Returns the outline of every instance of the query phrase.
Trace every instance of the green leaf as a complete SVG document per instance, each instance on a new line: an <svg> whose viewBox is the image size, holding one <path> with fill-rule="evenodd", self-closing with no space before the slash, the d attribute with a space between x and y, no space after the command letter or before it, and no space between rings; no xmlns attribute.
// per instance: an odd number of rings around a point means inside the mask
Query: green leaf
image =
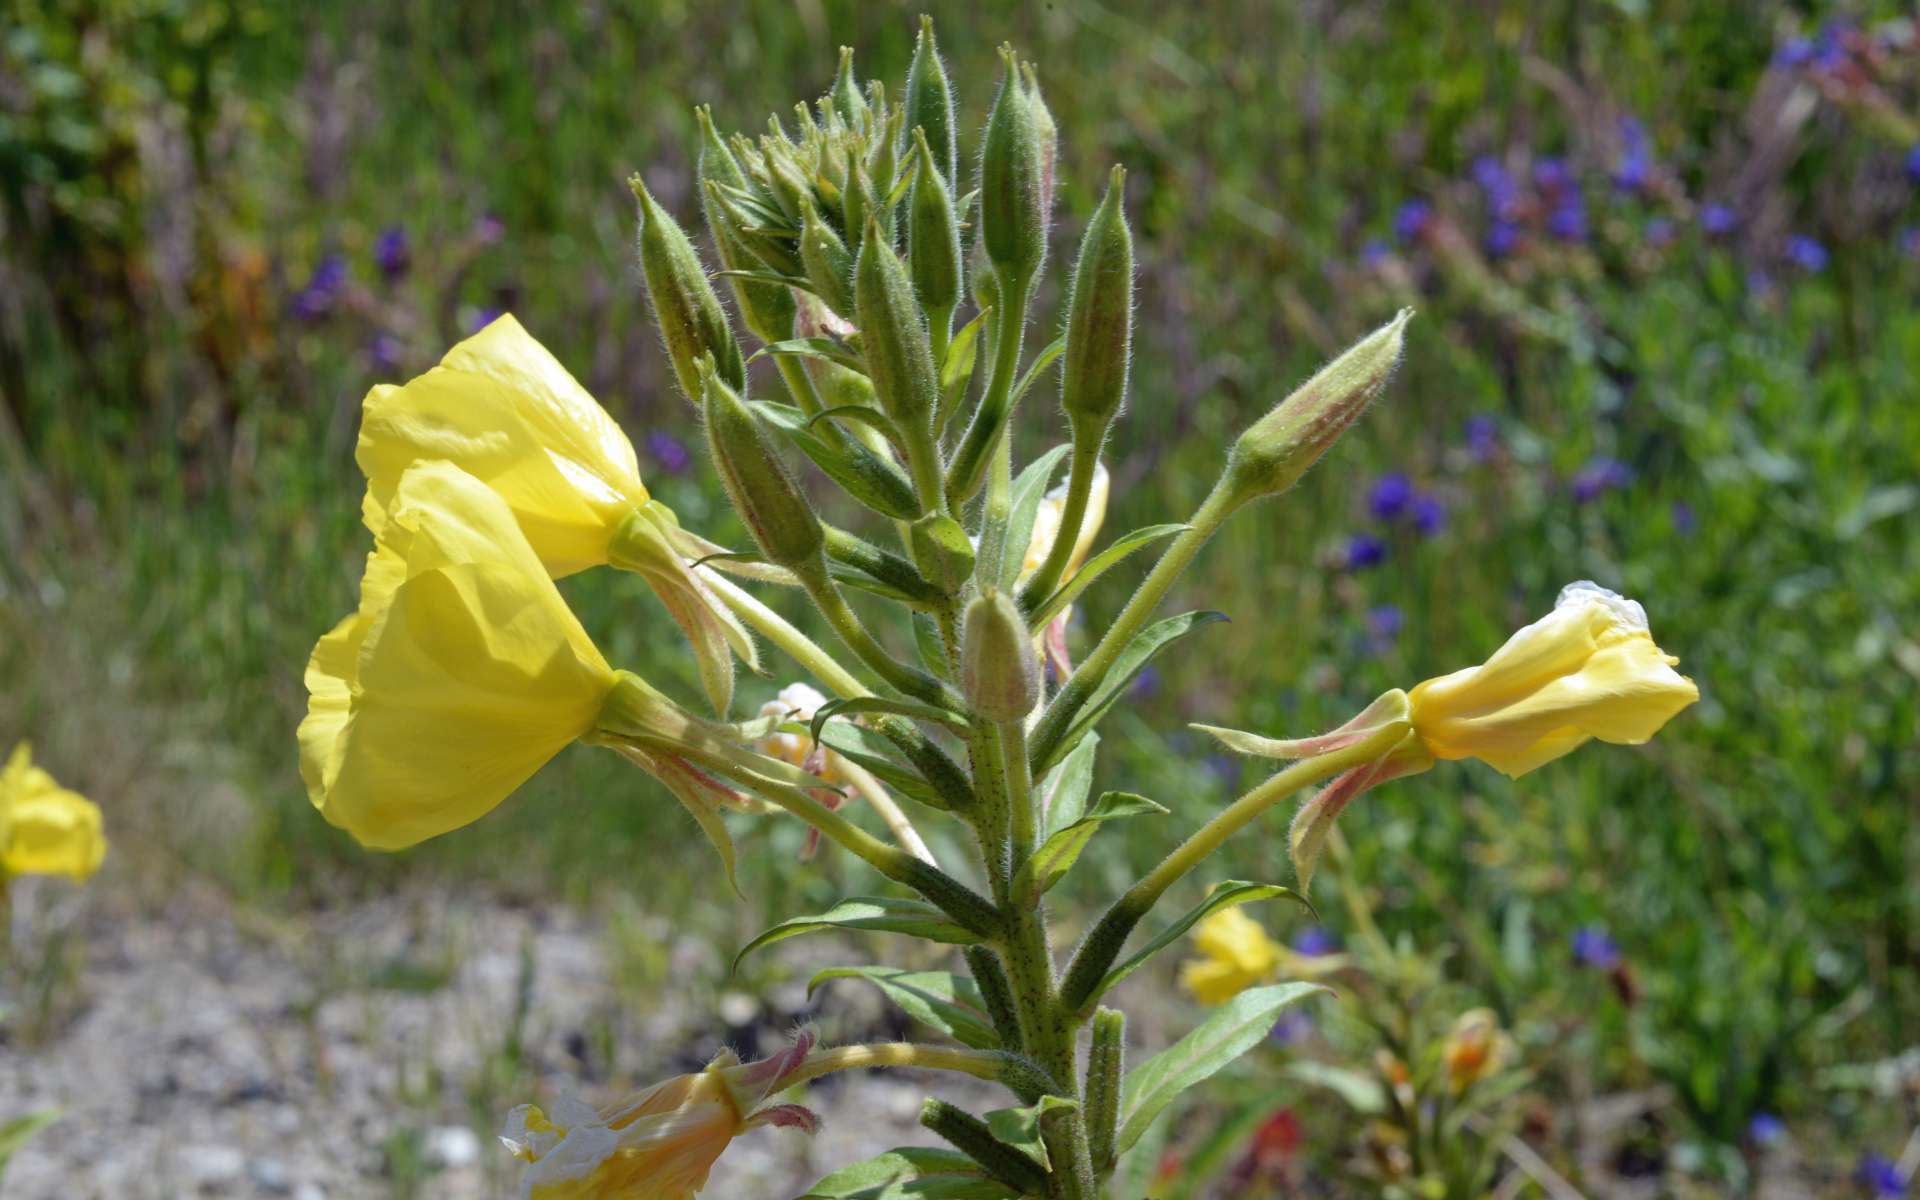
<svg viewBox="0 0 1920 1200"><path fill-rule="evenodd" d="M1067 732L1053 748L1046 762L1039 765L1044 769L1056 762L1096 725L1110 707L1119 700L1134 677L1166 645L1205 625L1227 620L1225 614L1215 611L1194 611L1159 621L1138 633L1119 654L1089 701L1080 711Z"/></svg>
<svg viewBox="0 0 1920 1200"><path fill-rule="evenodd" d="M911 481L898 465L853 437L827 438L810 427L810 418L797 407L765 401L752 402L752 409L857 501L882 514L895 519L912 520L921 514Z"/></svg>
<svg viewBox="0 0 1920 1200"><path fill-rule="evenodd" d="M728 278L783 286L796 287L809 291L813 290L811 282L803 277L786 275L772 270L729 269L712 273L717 278ZM764 349L752 357L758 357L760 353L766 353Z"/></svg>
<svg viewBox="0 0 1920 1200"><path fill-rule="evenodd" d="M1013 894L1031 904L1060 881L1075 862L1101 824L1109 820L1151 813L1166 813L1168 809L1146 797L1122 791L1109 791L1102 794L1085 815L1050 835L1023 866L1013 885Z"/></svg>
<svg viewBox="0 0 1920 1200"><path fill-rule="evenodd" d="M920 1023L936 1028L963 1044L978 1049L999 1049L999 1040L980 994L971 979L944 970L915 972L879 966L833 967L816 973L807 985L809 998L820 984L837 979L862 979L875 985L906 1013Z"/></svg>
<svg viewBox="0 0 1920 1200"><path fill-rule="evenodd" d="M1009 499L1008 520L1002 542L1002 558L997 572L991 579L1000 590L1009 590L1017 577L1027 551L1038 509L1055 470L1070 448L1063 444L1047 452L1028 465L1012 483Z"/></svg>
<svg viewBox="0 0 1920 1200"><path fill-rule="evenodd" d="M1026 372L1017 383L1010 394L1009 405L1017 405L1026 392L1030 389L1044 371L1056 361L1064 351L1066 343L1065 336L1061 335L1042 349Z"/></svg>
<svg viewBox="0 0 1920 1200"><path fill-rule="evenodd" d="M864 930L900 933L946 944L972 944L981 940L979 936L956 923L938 908L924 901L889 897L854 897L840 902L825 913L792 918L774 925L757 936L735 955L732 970L749 953L774 943L805 934L830 929Z"/></svg>
<svg viewBox="0 0 1920 1200"><path fill-rule="evenodd" d="M809 418L808 425L812 426L825 419L852 420L878 430L896 446L904 445L904 438L897 424L881 410L865 404L848 404L827 408Z"/></svg>
<svg viewBox="0 0 1920 1200"><path fill-rule="evenodd" d="M942 637L937 623L931 614L916 611L911 614L913 635L919 656L925 668L937 676L944 678L951 676L951 671Z"/></svg>
<svg viewBox="0 0 1920 1200"><path fill-rule="evenodd" d="M808 734L815 743L820 741L820 733L827 722L835 717L853 718L866 713L892 713L920 721L942 725L957 730L965 728L965 718L959 714L917 702L874 696L836 699L821 705L813 715Z"/></svg>
<svg viewBox="0 0 1920 1200"><path fill-rule="evenodd" d="M1184 524L1160 524L1136 530L1125 535L1090 559L1069 579L1035 609L1030 619L1032 626L1038 630L1061 612L1100 576L1136 551L1154 542L1187 530L1192 527Z"/></svg>
<svg viewBox="0 0 1920 1200"><path fill-rule="evenodd" d="M1173 1046L1134 1068L1128 1075L1122 1094L1121 1123L1115 1149L1123 1151L1134 1144L1158 1116L1180 1093L1207 1079L1266 1038L1281 1010L1312 994L1331 991L1317 984L1292 982L1245 990L1212 1013L1207 1020Z"/></svg>
<svg viewBox="0 0 1920 1200"><path fill-rule="evenodd" d="M13 1155L42 1130L59 1120L62 1114L58 1109L50 1108L25 1114L0 1123L0 1173L4 1172L5 1167Z"/></svg>
<svg viewBox="0 0 1920 1200"><path fill-rule="evenodd" d="M1153 956L1174 942L1196 923L1215 912L1247 903L1282 897L1296 901L1312 911L1310 904L1296 892L1282 885L1260 884L1243 881L1226 881L1215 886L1204 900L1147 944L1143 949L1114 968L1104 977L1087 1002L1089 1006L1096 999L1143 965Z"/></svg>
<svg viewBox="0 0 1920 1200"><path fill-rule="evenodd" d="M959 407L970 385L978 356L979 338L990 309L982 311L960 329L950 341L939 371L940 393L936 418L936 433L944 429L946 423Z"/></svg>
<svg viewBox="0 0 1920 1200"><path fill-rule="evenodd" d="M911 766L892 757L892 744L881 735L854 724L842 722L825 725L818 740L866 769L897 792L935 809L946 811L953 807L946 798Z"/></svg>
<svg viewBox="0 0 1920 1200"><path fill-rule="evenodd" d="M766 345L752 355L749 362L765 355L787 355L824 359L865 375L866 367L864 360L846 344L829 337L805 337L786 340ZM811 286L801 282L795 286Z"/></svg>
<svg viewBox="0 0 1920 1200"><path fill-rule="evenodd" d="M856 566L831 561L828 566L829 575L840 584L909 606L924 604L925 599L863 570Z"/></svg>
<svg viewBox="0 0 1920 1200"><path fill-rule="evenodd" d="M990 1131L1003 1142L1032 1158L1044 1170L1051 1170L1050 1159L1040 1129L1039 1119L1041 1104L994 1110L983 1115Z"/></svg>
<svg viewBox="0 0 1920 1200"><path fill-rule="evenodd" d="M1015 1200L1017 1193L988 1175L965 1154L947 1148L902 1147L842 1168L822 1179L796 1200Z"/></svg>
<svg viewBox="0 0 1920 1200"><path fill-rule="evenodd" d="M1355 1112L1365 1115L1379 1115L1387 1111L1387 1096L1378 1079L1361 1072L1307 1059L1297 1059L1283 1068L1285 1074L1304 1083L1325 1088L1335 1093Z"/></svg>
<svg viewBox="0 0 1920 1200"><path fill-rule="evenodd" d="M1036 787L1036 797L1046 815L1046 833L1050 835L1080 819L1084 812L1087 797L1090 793L1100 736L1097 732L1091 732L1039 781Z"/></svg>

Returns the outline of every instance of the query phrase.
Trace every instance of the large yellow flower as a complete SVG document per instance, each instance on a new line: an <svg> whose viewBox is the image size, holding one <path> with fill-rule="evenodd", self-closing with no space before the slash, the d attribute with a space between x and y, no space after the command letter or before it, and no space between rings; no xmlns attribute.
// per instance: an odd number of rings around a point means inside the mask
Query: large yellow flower
<svg viewBox="0 0 1920 1200"><path fill-rule="evenodd" d="M0 887L9 877L26 874L65 875L77 883L86 881L99 867L106 852L100 809L78 793L61 787L46 771L32 764L30 746L24 741L15 747L0 773Z"/></svg>
<svg viewBox="0 0 1920 1200"><path fill-rule="evenodd" d="M1237 907L1223 909L1204 918L1195 929L1194 943L1204 957L1181 964L1180 985L1203 1004L1222 1004L1247 988L1266 982L1279 965L1281 947L1267 934L1266 930Z"/></svg>
<svg viewBox="0 0 1920 1200"><path fill-rule="evenodd" d="M546 571L557 578L608 562L644 576L693 642L710 699L724 712L732 693L731 652L755 664L753 639L687 566L688 560L719 549L681 529L672 512L650 496L640 477L634 448L620 428L554 357L509 314L451 349L439 365L403 386L376 385L365 398L356 458L369 481L363 508L367 526L378 536L389 517L402 476L416 462L445 459L492 488L505 502Z"/></svg>
<svg viewBox="0 0 1920 1200"><path fill-rule="evenodd" d="M726 1052L700 1073L675 1077L601 1111L564 1098L550 1115L530 1104L512 1110L500 1138L516 1157L528 1163L521 1194L531 1200L691 1200L705 1185L713 1165L737 1135L761 1124L796 1127L812 1132L818 1121L811 1112L796 1105L761 1106L805 1060L813 1042L805 1034L791 1049L761 1063L743 1064Z"/></svg>

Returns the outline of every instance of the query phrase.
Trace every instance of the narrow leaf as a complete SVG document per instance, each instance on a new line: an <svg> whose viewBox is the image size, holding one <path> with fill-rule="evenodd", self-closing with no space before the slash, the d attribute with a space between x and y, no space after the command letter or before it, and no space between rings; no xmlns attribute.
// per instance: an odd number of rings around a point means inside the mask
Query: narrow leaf
<svg viewBox="0 0 1920 1200"><path fill-rule="evenodd" d="M1036 787L1037 798L1046 816L1045 828L1049 835L1077 821L1083 815L1093 779L1095 763L1100 738L1098 732L1091 732L1039 781Z"/></svg>
<svg viewBox="0 0 1920 1200"><path fill-rule="evenodd" d="M1009 401L1010 405L1017 405L1026 392L1030 389L1044 371L1060 357L1065 348L1065 337L1062 335L1042 349L1028 369L1015 386L1010 395Z"/></svg>
<svg viewBox="0 0 1920 1200"><path fill-rule="evenodd" d="M857 501L893 519L910 520L920 515L918 501L910 480L899 466L853 437L829 439L810 427L811 418L796 407L758 400L750 407Z"/></svg>
<svg viewBox="0 0 1920 1200"><path fill-rule="evenodd" d="M942 430L953 413L959 408L971 382L978 356L979 340L983 325L991 309L982 311L960 329L951 340L939 371L940 393L936 418L936 433Z"/></svg>
<svg viewBox="0 0 1920 1200"><path fill-rule="evenodd" d="M943 640L936 621L931 615L923 612L913 612L912 617L912 628L918 653L927 670L942 678L950 677L951 671Z"/></svg>
<svg viewBox="0 0 1920 1200"><path fill-rule="evenodd" d="M935 809L946 811L952 807L945 797L911 766L895 758L892 744L879 734L848 722L840 722L823 726L818 741L862 766L896 792Z"/></svg>
<svg viewBox="0 0 1920 1200"><path fill-rule="evenodd" d="M999 1041L980 993L971 979L945 971L914 972L879 966L833 967L816 973L808 984L808 997L823 983L837 979L859 979L873 984L913 1019L944 1033L967 1046L980 1049L999 1049Z"/></svg>
<svg viewBox="0 0 1920 1200"><path fill-rule="evenodd" d="M1124 694L1132 680L1163 647L1202 626L1229 619L1224 614L1216 611L1195 611L1161 620L1141 631L1121 652L1102 680L1093 696L1077 715L1073 724L1052 750L1046 762L1038 765L1043 769L1048 768L1077 743Z"/></svg>
<svg viewBox="0 0 1920 1200"><path fill-rule="evenodd" d="M1089 1005L1127 976L1137 970L1156 954L1177 940L1196 923L1215 912L1242 904L1281 897L1293 900L1311 909L1311 905L1301 896L1285 886L1237 881L1226 881L1216 886L1202 902L1153 939L1140 951L1111 970L1087 1001Z"/></svg>
<svg viewBox="0 0 1920 1200"><path fill-rule="evenodd" d="M1028 465L1013 482L1010 493L1007 524L1002 543L1002 559L994 581L1001 590L1010 589L1025 559L1039 507L1055 470L1070 448L1063 444L1047 452Z"/></svg>
<svg viewBox="0 0 1920 1200"><path fill-rule="evenodd" d="M958 714L917 702L874 696L834 699L820 706L813 715L808 734L816 742L820 741L820 731L828 721L837 716L852 718L869 713L893 713L916 720L938 724L957 730L965 728L965 718Z"/></svg>
<svg viewBox="0 0 1920 1200"><path fill-rule="evenodd" d="M971 944L981 940L977 935L959 925L933 905L919 900L888 897L855 897L840 902L824 913L787 919L763 931L737 953L733 962L733 970L745 956L753 951L786 939L828 929L840 929L894 932L947 944Z"/></svg>
<svg viewBox="0 0 1920 1200"><path fill-rule="evenodd" d="M1126 534L1087 561L1076 573L1038 606L1031 617L1031 625L1036 629L1042 628L1069 605L1095 580L1136 551L1154 542L1187 530L1190 526L1183 524L1160 524L1139 529Z"/></svg>
<svg viewBox="0 0 1920 1200"><path fill-rule="evenodd" d="M891 442L897 446L904 444L903 436L898 426L883 411L867 405L851 404L827 408L808 419L809 427L824 419L852 420L879 430Z"/></svg>
<svg viewBox="0 0 1920 1200"><path fill-rule="evenodd" d="M865 375L866 369L865 360L844 343L830 337L808 337L784 340L766 345L752 355L749 362L764 355L785 355L821 358Z"/></svg>
<svg viewBox="0 0 1920 1200"><path fill-rule="evenodd" d="M904 1147L843 1167L824 1178L796 1200L1015 1200L1016 1192L990 1177L966 1155L948 1148Z"/></svg>
<svg viewBox="0 0 1920 1200"><path fill-rule="evenodd" d="M1149 813L1166 813L1168 809L1146 797L1126 792L1110 791L1102 794L1084 816L1049 836L1024 865L1014 884L1014 894L1031 904L1062 879L1102 824L1109 820Z"/></svg>
<svg viewBox="0 0 1920 1200"><path fill-rule="evenodd" d="M1266 1038L1281 1010L1310 995L1330 990L1312 983L1292 982L1246 990L1212 1013L1205 1022L1173 1046L1134 1068L1129 1074L1122 1095L1122 1121L1115 1148L1123 1151L1134 1144L1171 1101L1184 1091L1205 1080Z"/></svg>

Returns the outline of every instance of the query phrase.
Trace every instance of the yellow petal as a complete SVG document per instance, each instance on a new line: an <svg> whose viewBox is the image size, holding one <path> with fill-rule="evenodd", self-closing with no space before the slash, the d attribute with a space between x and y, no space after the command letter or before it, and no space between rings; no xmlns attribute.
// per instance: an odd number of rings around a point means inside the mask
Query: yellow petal
<svg viewBox="0 0 1920 1200"><path fill-rule="evenodd" d="M23 741L13 750L4 769L0 769L0 879L21 874L65 875L79 884L96 872L107 851L99 808L78 793L59 786L47 772L32 765L30 747Z"/></svg>
<svg viewBox="0 0 1920 1200"><path fill-rule="evenodd" d="M450 460L500 493L548 570L556 578L606 561L607 546L621 518L648 500L631 443L604 410L510 314L450 350L440 365L401 387L377 386L366 397L356 457L370 484L364 506L369 528L379 534L402 475L415 461Z"/></svg>

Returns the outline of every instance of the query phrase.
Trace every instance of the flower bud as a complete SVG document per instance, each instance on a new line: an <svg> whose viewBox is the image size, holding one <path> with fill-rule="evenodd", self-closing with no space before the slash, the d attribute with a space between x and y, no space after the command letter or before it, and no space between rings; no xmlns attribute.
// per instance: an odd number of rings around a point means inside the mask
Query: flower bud
<svg viewBox="0 0 1920 1200"><path fill-rule="evenodd" d="M928 425L938 396L938 378L925 325L906 268L875 226L870 225L854 269L855 307L870 379L883 410L903 427L920 427Z"/></svg>
<svg viewBox="0 0 1920 1200"><path fill-rule="evenodd" d="M769 562L795 569L820 560L824 536L821 523L782 458L770 442L755 415L738 394L702 360L705 425L713 458L730 499Z"/></svg>
<svg viewBox="0 0 1920 1200"><path fill-rule="evenodd" d="M1236 499L1243 502L1282 491L1292 486L1339 438L1384 386L1401 357L1404 326L1414 312L1410 307L1334 360L1241 435L1232 450L1227 471Z"/></svg>
<svg viewBox="0 0 1920 1200"><path fill-rule="evenodd" d="M976 597L965 613L962 642L962 685L968 701L982 718L1003 722L1024 719L1040 700L1040 680L1031 640L1018 605L1004 593L989 592Z"/></svg>
<svg viewBox="0 0 1920 1200"><path fill-rule="evenodd" d="M720 377L736 389L745 385L744 361L724 312L690 240L673 219L656 204L637 174L628 180L640 207L639 256L655 318L684 395L697 403L701 392L696 362L704 355L711 356Z"/></svg>
<svg viewBox="0 0 1920 1200"><path fill-rule="evenodd" d="M1001 48L1006 70L1002 86L990 113L984 137L980 189L980 235L988 257L996 270L1023 289L1037 274L1046 251L1047 152L1042 108L1020 77L1011 47Z"/></svg>
<svg viewBox="0 0 1920 1200"><path fill-rule="evenodd" d="M1123 404L1127 382L1131 339L1133 255L1131 237L1123 209L1124 169L1114 166L1106 194L1090 221L1083 239L1068 306L1062 374L1062 408L1074 429L1076 439L1096 444Z"/></svg>
<svg viewBox="0 0 1920 1200"><path fill-rule="evenodd" d="M860 130L868 119L869 107L853 71L854 49L843 45L839 51L839 65L828 95L833 109L846 123L850 129Z"/></svg>
<svg viewBox="0 0 1920 1200"><path fill-rule="evenodd" d="M713 124L710 107L702 105L694 111L703 136L696 170L704 215L724 267L730 271L748 271L762 265L736 232L736 227L716 194L716 185L747 191L750 184L735 155L720 137ZM744 323L758 337L769 343L792 338L796 306L790 289L783 285L733 276L729 281Z"/></svg>
<svg viewBox="0 0 1920 1200"><path fill-rule="evenodd" d="M1031 103L1034 108L1041 139L1042 155L1041 193L1043 219L1050 219L1055 191L1056 171L1058 152L1058 135L1057 126L1044 100L1033 64L1025 62L1020 69Z"/></svg>
<svg viewBox="0 0 1920 1200"><path fill-rule="evenodd" d="M856 160L851 168L847 186L842 195L842 216L852 253L857 255L869 216L877 222L884 236L891 237L892 224L891 211L876 194L868 170L863 162Z"/></svg>
<svg viewBox="0 0 1920 1200"><path fill-rule="evenodd" d="M705 199L719 222L715 227L717 238L722 231L739 247L745 250L765 269L784 276L803 277L806 271L799 257L796 232L767 226L742 203L737 194L728 192L710 180L705 186ZM749 270L755 264L744 264Z"/></svg>
<svg viewBox="0 0 1920 1200"><path fill-rule="evenodd" d="M915 51L907 75L904 106L904 123L907 130L922 129L944 181L951 186L957 175L957 150L952 92L934 37L932 17L923 15Z"/></svg>
<svg viewBox="0 0 1920 1200"><path fill-rule="evenodd" d="M815 292L832 311L842 316L851 316L855 310L852 287L853 257L841 237L821 219L815 207L809 204L805 210L800 241L800 252L807 276Z"/></svg>
<svg viewBox="0 0 1920 1200"><path fill-rule="evenodd" d="M961 274L960 241L951 195L934 159L924 128L914 129L916 172L911 194L908 222L909 267L913 286L923 307L931 314L951 314L960 300Z"/></svg>

